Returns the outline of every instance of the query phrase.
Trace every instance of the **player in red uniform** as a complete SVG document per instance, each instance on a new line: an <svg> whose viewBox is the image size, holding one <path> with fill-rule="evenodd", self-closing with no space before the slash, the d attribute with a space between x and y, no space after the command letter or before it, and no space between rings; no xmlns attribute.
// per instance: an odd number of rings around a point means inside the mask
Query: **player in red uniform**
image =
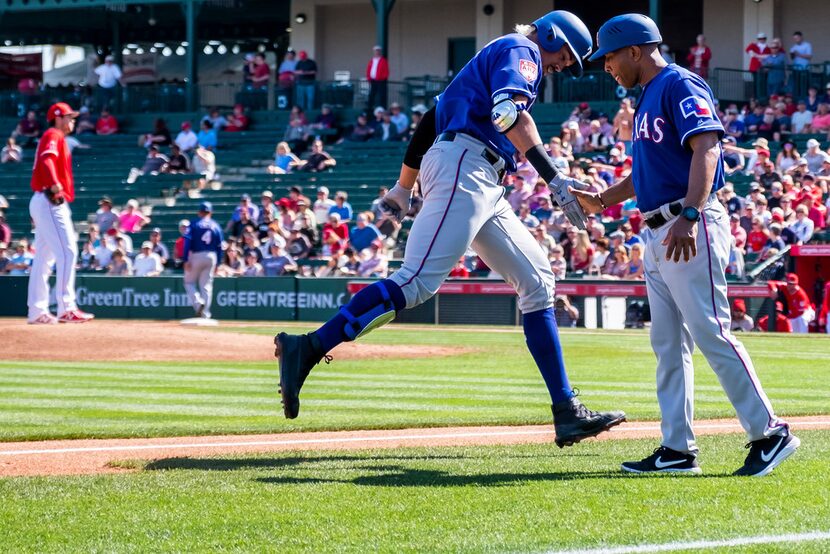
<svg viewBox="0 0 830 554"><path fill-rule="evenodd" d="M808 327L810 322L814 320L815 314L812 304L807 294L799 285L799 276L793 273L788 273L786 277L786 282L776 281L769 281L768 284L771 290L771 293L776 295L780 292L786 299L788 308L788 312L787 316L791 324L793 333L808 333Z"/></svg>
<svg viewBox="0 0 830 554"><path fill-rule="evenodd" d="M74 200L74 185L70 150L64 138L73 131L77 114L67 103L58 102L49 108L47 119L52 126L41 136L36 153L31 183L33 194L30 204L30 214L35 226L35 246L36 252L29 279L28 294L28 322L32 324L79 323L89 321L93 316L78 309L76 302L74 285L77 254L77 239L68 204ZM56 268L56 278L57 318L50 313L48 280L53 263Z"/></svg>

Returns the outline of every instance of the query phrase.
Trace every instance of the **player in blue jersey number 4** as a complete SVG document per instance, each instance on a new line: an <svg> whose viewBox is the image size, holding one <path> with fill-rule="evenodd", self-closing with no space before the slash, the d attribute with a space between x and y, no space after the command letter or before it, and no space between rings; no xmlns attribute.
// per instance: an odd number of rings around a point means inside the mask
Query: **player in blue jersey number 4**
<svg viewBox="0 0 830 554"><path fill-rule="evenodd" d="M281 333L275 338L276 354L280 359L280 387L285 415L292 419L299 413L299 391L312 368L340 342L353 340L394 319L398 311L420 305L434 295L457 261L470 246L517 291L527 345L550 393L557 446L567 446L598 434L625 420L623 412L591 412L575 396L567 377L553 311L555 281L546 255L503 197L501 181L505 169L515 170L514 153L521 150L550 187L554 199L574 225L585 228L585 214L569 189L582 187L577 181L560 174L545 151L530 111L536 99L539 85L545 74L567 70L573 75L582 75L582 61L592 50L592 37L582 21L572 13L554 10L530 25L518 26L515 33L500 37L486 45L457 75L419 125L407 151L398 184L383 198L383 209L395 215L408 211L415 179L420 171L424 202L409 234L402 268L389 278L372 284L354 296L331 320L313 333L298 336Z"/></svg>
<svg viewBox="0 0 830 554"><path fill-rule="evenodd" d="M604 59L605 69L625 88L642 85L642 93L635 111L631 175L600 194L573 190L586 212L594 213L635 196L646 224L645 276L652 320L651 340L657 359L657 393L662 415L663 444L642 461L623 463L622 470L634 473L666 472L700 474L693 428L693 351L695 343L716 373L749 438L750 453L736 475L765 476L795 451L801 442L789 432L788 424L776 416L761 386L748 353L730 332L730 312L725 271L729 258L731 236L727 212L713 194L724 185L723 159L720 143L724 131L715 111L713 94L704 80L686 69L665 62L657 49L662 39L655 23L643 14L626 14L609 19L598 32L598 50L590 59Z"/></svg>

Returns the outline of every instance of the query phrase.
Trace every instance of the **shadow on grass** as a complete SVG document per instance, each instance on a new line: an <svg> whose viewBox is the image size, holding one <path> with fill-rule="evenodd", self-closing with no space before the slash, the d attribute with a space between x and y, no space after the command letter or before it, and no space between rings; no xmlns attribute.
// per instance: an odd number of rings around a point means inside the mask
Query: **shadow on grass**
<svg viewBox="0 0 830 554"><path fill-rule="evenodd" d="M508 472L469 474L462 467L455 470L414 468L410 465L420 462L455 462L461 460L486 459L488 456L460 455L390 455L365 456L329 455L305 457L293 456L280 457L223 459L219 458L171 458L154 461L145 466L145 470L196 470L205 471L276 470L295 469L304 473L317 473L311 476L277 475L254 478L258 483L279 485L318 484L348 484L370 487L460 487L470 486L493 487L511 486L527 482L556 481L577 481L593 479L632 479L677 478L669 475L633 475L614 470L544 472ZM500 457L500 461L507 462L511 459L549 458L546 454L508 456ZM599 457L595 454L573 454L568 457ZM342 477L344 471L360 473L354 477ZM727 475L706 475L695 478L719 478Z"/></svg>
<svg viewBox="0 0 830 554"><path fill-rule="evenodd" d="M234 471L254 469L280 469L302 465L312 469L325 469L319 465L334 462L351 462L357 464L369 462L408 462L485 459L487 456L476 456L468 454L450 455L433 455L395 454L391 453L387 455L364 456L334 455L320 455L275 457L231 458L202 458L180 457L159 459L148 463L142 467L147 471L171 470ZM499 456L500 460L548 458L546 454L515 454ZM598 454L580 453L570 453L568 457L598 457Z"/></svg>

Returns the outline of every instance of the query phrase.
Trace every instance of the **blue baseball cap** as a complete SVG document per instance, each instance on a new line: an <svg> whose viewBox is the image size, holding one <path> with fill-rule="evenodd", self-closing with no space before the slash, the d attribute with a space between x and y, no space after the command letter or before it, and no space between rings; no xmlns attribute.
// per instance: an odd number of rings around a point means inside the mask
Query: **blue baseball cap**
<svg viewBox="0 0 830 554"><path fill-rule="evenodd" d="M658 43L662 42L661 34L655 22L646 15L633 13L613 17L601 26L597 34L598 50L588 58L592 61L603 58L606 54L629 46Z"/></svg>
<svg viewBox="0 0 830 554"><path fill-rule="evenodd" d="M200 203L199 207L199 211L205 212L212 213L213 209L211 203L207 201L204 201Z"/></svg>

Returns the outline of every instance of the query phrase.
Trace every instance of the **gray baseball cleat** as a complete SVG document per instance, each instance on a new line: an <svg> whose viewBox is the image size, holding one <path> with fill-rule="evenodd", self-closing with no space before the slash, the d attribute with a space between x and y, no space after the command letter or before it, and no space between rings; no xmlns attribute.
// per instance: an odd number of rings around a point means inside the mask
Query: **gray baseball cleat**
<svg viewBox="0 0 830 554"><path fill-rule="evenodd" d="M324 354L318 337L313 333L301 335L291 335L284 333L280 333L274 337L275 349L275 357L279 358L280 391L285 417L293 420L298 416L300 404L299 394L305 380L313 367L325 358L326 363L331 362L331 357Z"/></svg>
<svg viewBox="0 0 830 554"><path fill-rule="evenodd" d="M595 436L625 421L626 417L624 412L620 411L602 412L595 412L587 409L575 396L567 400L553 404L552 409L555 431L555 444L561 448L575 444L587 438Z"/></svg>

